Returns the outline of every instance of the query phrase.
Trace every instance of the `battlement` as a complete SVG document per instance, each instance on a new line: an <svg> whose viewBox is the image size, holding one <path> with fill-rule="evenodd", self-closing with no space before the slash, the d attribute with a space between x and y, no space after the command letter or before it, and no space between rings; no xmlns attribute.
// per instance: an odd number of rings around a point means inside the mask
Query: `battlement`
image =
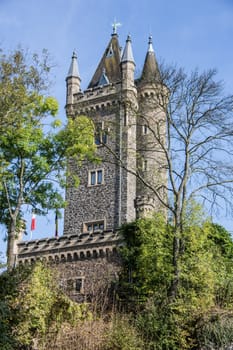
<svg viewBox="0 0 233 350"><path fill-rule="evenodd" d="M113 254L115 254L119 246L123 245L123 241L119 233L111 231L104 231L91 234L73 235L66 235L56 238L44 238L46 239L27 241L18 243L18 264L31 263L37 260L42 260L52 262L52 261L59 262L68 262L93 258L104 257L108 257Z"/></svg>
<svg viewBox="0 0 233 350"><path fill-rule="evenodd" d="M114 107L118 105L119 101L119 93L121 86L120 82L115 84L110 84L87 89L87 90L78 92L73 95L73 104L67 104L66 107L67 115L90 114L92 114L104 109Z"/></svg>
<svg viewBox="0 0 233 350"><path fill-rule="evenodd" d="M87 89L74 95L74 102L77 102L81 100L87 100L90 102L91 99L94 99L102 95L106 95L118 93L120 88L120 84L111 84L110 82L110 84Z"/></svg>

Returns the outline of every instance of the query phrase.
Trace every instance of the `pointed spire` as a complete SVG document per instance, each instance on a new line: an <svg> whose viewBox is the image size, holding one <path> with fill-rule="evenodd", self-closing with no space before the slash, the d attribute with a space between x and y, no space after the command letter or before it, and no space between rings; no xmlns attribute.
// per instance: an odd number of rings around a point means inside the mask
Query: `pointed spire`
<svg viewBox="0 0 233 350"><path fill-rule="evenodd" d="M67 78L70 77L76 77L80 78L78 67L77 56L76 52L74 51L72 56L72 60L68 73Z"/></svg>
<svg viewBox="0 0 233 350"><path fill-rule="evenodd" d="M121 62L127 62L129 61L135 63L133 55L132 47L131 42L131 38L129 34L126 41L126 43L123 53L121 60Z"/></svg>
<svg viewBox="0 0 233 350"><path fill-rule="evenodd" d="M157 61L155 55L155 54L152 43L152 36L149 36L148 49L145 60L142 73L141 78L140 80L144 82L156 82L160 81L160 73L158 67Z"/></svg>
<svg viewBox="0 0 233 350"><path fill-rule="evenodd" d="M121 77L120 64L120 48L118 40L118 36L114 34L115 35L112 35L107 47L91 80L91 81L88 86L88 88L93 88L100 85L100 80L102 79L103 75L103 69L105 69L105 79L107 78L108 83L113 83L113 84L119 81L120 81ZM107 82L104 83L107 84Z"/></svg>

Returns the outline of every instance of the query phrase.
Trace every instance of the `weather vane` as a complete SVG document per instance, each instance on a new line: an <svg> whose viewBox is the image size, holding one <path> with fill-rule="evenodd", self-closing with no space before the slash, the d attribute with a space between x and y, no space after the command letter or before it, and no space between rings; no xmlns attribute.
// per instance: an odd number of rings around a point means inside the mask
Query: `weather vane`
<svg viewBox="0 0 233 350"><path fill-rule="evenodd" d="M112 25L113 29L113 34L117 34L117 28L121 26L122 24L120 22L116 22L116 19L114 19L114 21Z"/></svg>

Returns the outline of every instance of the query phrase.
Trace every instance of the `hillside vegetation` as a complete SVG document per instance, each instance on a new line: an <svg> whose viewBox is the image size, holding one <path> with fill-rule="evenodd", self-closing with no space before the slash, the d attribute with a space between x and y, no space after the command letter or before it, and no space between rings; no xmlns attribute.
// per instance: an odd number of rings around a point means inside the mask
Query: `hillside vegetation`
<svg viewBox="0 0 233 350"><path fill-rule="evenodd" d="M183 232L180 262L180 277L176 299L170 293L171 280L173 275L172 252L172 225L165 223L162 217L156 216L150 219L142 219L122 227L121 231L127 243L121 251L123 262L122 272L118 283L115 287L116 298L109 304L108 311L104 314L98 312L98 305L76 304L59 290L56 276L54 271L40 262L30 267L18 268L0 275L0 346L1 350L26 349L78 349L82 349L109 350L172 349L229 349L233 341L233 243L230 235L223 227L200 219L199 212L190 219Z"/></svg>

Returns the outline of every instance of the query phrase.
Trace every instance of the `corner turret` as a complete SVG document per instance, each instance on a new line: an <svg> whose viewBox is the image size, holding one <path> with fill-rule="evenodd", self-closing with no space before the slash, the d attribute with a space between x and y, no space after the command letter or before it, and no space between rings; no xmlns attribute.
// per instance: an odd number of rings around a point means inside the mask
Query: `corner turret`
<svg viewBox="0 0 233 350"><path fill-rule="evenodd" d="M77 58L77 54L74 52L73 51L72 59L68 73L66 79L66 85L67 89L66 102L67 105L73 103L74 95L80 91L80 87L81 79L79 74Z"/></svg>
<svg viewBox="0 0 233 350"><path fill-rule="evenodd" d="M126 89L132 89L133 86L134 88L134 81L135 63L133 55L131 40L131 39L130 35L128 35L123 53L121 60L122 80L122 84L123 90Z"/></svg>

